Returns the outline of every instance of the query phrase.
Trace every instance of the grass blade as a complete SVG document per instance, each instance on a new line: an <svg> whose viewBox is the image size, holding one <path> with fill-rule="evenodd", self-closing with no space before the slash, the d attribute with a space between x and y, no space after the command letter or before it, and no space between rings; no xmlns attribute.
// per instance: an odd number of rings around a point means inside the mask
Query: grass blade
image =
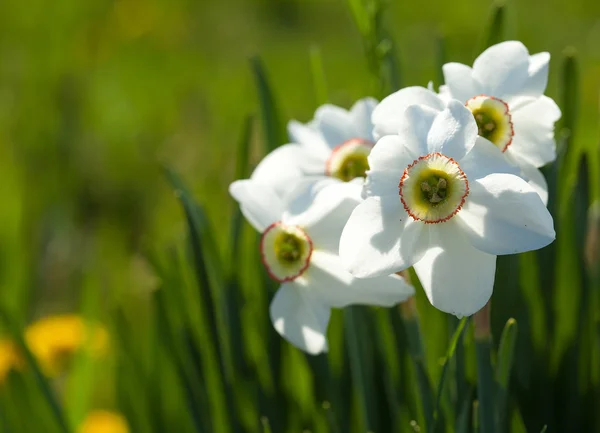
<svg viewBox="0 0 600 433"><path fill-rule="evenodd" d="M430 431L435 433L439 417L440 407L440 402L447 372L448 366L454 355L458 342L462 335L466 324L469 318L467 317L462 318L453 335L444 361L441 375L438 386L436 401L433 416L433 424Z"/></svg>
<svg viewBox="0 0 600 433"><path fill-rule="evenodd" d="M495 374L497 386L497 398L498 430L500 432L507 431L510 422L510 418L507 410L508 404L508 388L516 344L518 331L517 323L515 319L511 317L507 322L503 330L498 351L498 359Z"/></svg>
<svg viewBox="0 0 600 433"><path fill-rule="evenodd" d="M490 318L489 313L490 304L488 303L485 307L474 315L475 341L477 364L478 400L478 405L479 423L481 427L481 431L487 433L496 433L495 412L495 401L494 376L491 362L492 344L492 339L490 329Z"/></svg>
<svg viewBox="0 0 600 433"><path fill-rule="evenodd" d="M254 77L257 90L263 126L263 137L265 141L267 153L273 150L287 141L285 131L282 125L273 92L267 77L262 61L259 57L255 56L250 59L251 66Z"/></svg>
<svg viewBox="0 0 600 433"><path fill-rule="evenodd" d="M0 316L5 327L11 334L20 351L24 356L28 365L32 372L39 388L42 394L49 406L53 414L58 425L63 433L69 433L71 429L61 405L56 395L52 389L46 377L42 372L41 369L34 356L29 349L24 339L20 328L17 324L4 309L0 309Z"/></svg>
<svg viewBox="0 0 600 433"><path fill-rule="evenodd" d="M344 328L347 345L350 364L351 375L359 402L359 406L362 413L358 418L360 425L359 431L370 431L373 427L373 419L369 409L369 401L372 401L372 396L368 391L367 381L365 375L364 356L365 352L361 350L359 338L360 334L359 324L357 322L357 307L349 307L344 310Z"/></svg>
<svg viewBox="0 0 600 433"><path fill-rule="evenodd" d="M423 414L425 425L425 431L433 432L434 420L433 416L434 410L434 402L432 389L425 365L425 356L419 321L414 298L411 298L400 305L400 309L403 319L408 341L409 353L414 363L417 379L417 383Z"/></svg>
<svg viewBox="0 0 600 433"><path fill-rule="evenodd" d="M253 132L254 118L252 115L248 115L245 120L240 138L238 144L236 154L236 158L235 179L243 179L248 177L249 159L250 145ZM244 220L239 206L235 205L232 218L229 255L231 264L239 263L240 242ZM234 278L233 274L236 267L232 265L229 270L229 275Z"/></svg>
<svg viewBox="0 0 600 433"><path fill-rule="evenodd" d="M325 104L328 100L328 94L326 77L323 65L322 57L320 48L317 46L312 46L310 50L310 62L314 88L316 103L316 105L320 105Z"/></svg>
<svg viewBox="0 0 600 433"><path fill-rule="evenodd" d="M234 414L233 397L234 371L232 358L228 316L229 312L227 304L227 287L218 249L212 235L213 231L203 210L193 199L187 188L177 174L169 168L165 168L165 174L181 203L186 217L193 260L199 287L202 292L202 296L207 302L206 312L213 342L218 349L217 354L225 390L226 404L228 413Z"/></svg>
<svg viewBox="0 0 600 433"><path fill-rule="evenodd" d="M492 6L489 23L481 46L479 52L483 51L489 47L505 40L505 23L506 7L503 1L497 1Z"/></svg>

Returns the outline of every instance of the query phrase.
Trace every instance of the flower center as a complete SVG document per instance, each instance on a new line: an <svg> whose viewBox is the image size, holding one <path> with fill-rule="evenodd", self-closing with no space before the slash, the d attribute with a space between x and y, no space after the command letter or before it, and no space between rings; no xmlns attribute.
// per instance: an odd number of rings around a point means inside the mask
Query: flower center
<svg viewBox="0 0 600 433"><path fill-rule="evenodd" d="M439 153L431 153L416 160L406 168L400 181L399 188L400 197L406 211L414 220L418 220L428 224L447 221L455 215L461 208L469 192L468 181L465 174L455 160Z"/></svg>
<svg viewBox="0 0 600 433"><path fill-rule="evenodd" d="M335 177L344 181L349 181L357 177L366 177L366 172L369 168L368 157L374 144L370 141L358 138L353 138L337 146L332 152L326 163L326 174L330 176Z"/></svg>
<svg viewBox="0 0 600 433"><path fill-rule="evenodd" d="M305 272L309 265L313 247L311 239L300 227L294 226L287 226L280 222L277 222L269 226L263 233L260 242L260 248L262 261L271 277L278 282L286 282L293 281Z"/></svg>
<svg viewBox="0 0 600 433"><path fill-rule="evenodd" d="M497 98L485 95L479 95L468 100L465 105L472 112L478 127L478 131L479 135L487 139L493 143L504 152L512 142L514 131L508 104Z"/></svg>

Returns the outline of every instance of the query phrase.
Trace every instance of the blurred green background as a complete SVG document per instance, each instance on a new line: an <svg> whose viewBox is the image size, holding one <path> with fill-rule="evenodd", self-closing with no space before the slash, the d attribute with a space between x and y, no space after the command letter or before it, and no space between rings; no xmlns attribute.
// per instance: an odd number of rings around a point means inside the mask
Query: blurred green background
<svg viewBox="0 0 600 433"><path fill-rule="evenodd" d="M308 52L319 46L331 102L347 108L358 98L376 94L359 35L345 0L205 0L31 1L0 2L0 295L3 307L22 326L44 315L81 311L104 322L119 336L115 349L131 363L148 362L146 376L134 380L118 358L95 367L96 383L82 360L70 385L78 403L65 405L73 426L94 405L113 407L127 413L134 431L237 431L224 420L239 417L241 431L263 431L259 419L272 402L282 403L275 411L287 414L273 432L328 431L327 413L319 405L332 397L317 391L325 357L310 359L276 339L265 312L270 298L254 255L252 233L244 228L244 255L231 255L231 220L236 211L226 189L234 179L238 146L246 115L255 114L249 165L254 166L264 154L259 102L249 60L255 54L262 58L283 124L290 119L309 121L318 103ZM522 379L511 402L524 405L522 417L530 430L567 431L568 419L575 416L586 428L600 430L597 413L600 375L596 302L582 269L580 256L587 204L600 197L598 169L600 62L600 3L593 0L524 0L510 2L504 10L504 37L521 40L532 52L549 51L552 55L548 93L563 109L561 128L572 126L562 166L546 170L558 198L550 203L556 219L565 221L552 253L529 254L518 262L530 272L519 272L514 259L499 264L499 281L507 290L495 290L494 341L509 317L526 320L517 349L530 364L515 369ZM384 20L398 59L398 81L402 86L438 83L440 58L470 64L484 46L492 4L483 0L388 2ZM194 268L185 254L187 223L176 196L164 175L163 164L180 174L208 217L219 250L227 292L214 298L235 298L228 316L201 296L206 292L195 290ZM206 322L215 308L218 322L239 315L242 347L219 348L245 365L243 372L233 371L236 414L228 413L226 385L210 383L209 373L219 370L214 351L220 338L207 345L212 324ZM438 381L454 320L428 307L420 292L418 298L427 353L426 367L433 384ZM197 387L170 357L157 377L152 352L167 352L177 343L188 359L187 369L201 363L202 393L193 400L214 418L211 430L199 430L187 405L192 397L186 386ZM391 424L377 421L381 433L390 425L411 431L410 421L424 416L413 401L415 384L401 374L411 368L403 363L391 373L400 388L401 415ZM166 305L172 329L206 329L192 332L198 354L156 330L157 305ZM334 321L331 367L341 382L350 375L342 347L341 314ZM576 82L563 87L565 49L575 56ZM581 334L581 304L592 306L586 312L584 352L569 352ZM401 346L394 355L379 353L374 365L407 356ZM580 155L585 151L591 180L581 183ZM369 320L376 326L396 321L377 310ZM474 383L473 364L467 355L467 383ZM265 364L274 346L284 359ZM572 364L582 368L562 376L561 370ZM261 400L282 392L289 400ZM551 388L551 401L536 401ZM556 415L572 395L572 407ZM131 393L132 408L120 393ZM119 380L119 373L131 378L132 384ZM26 417L18 403L14 413ZM574 101L566 113L563 101ZM370 417L358 410L352 417Z"/></svg>

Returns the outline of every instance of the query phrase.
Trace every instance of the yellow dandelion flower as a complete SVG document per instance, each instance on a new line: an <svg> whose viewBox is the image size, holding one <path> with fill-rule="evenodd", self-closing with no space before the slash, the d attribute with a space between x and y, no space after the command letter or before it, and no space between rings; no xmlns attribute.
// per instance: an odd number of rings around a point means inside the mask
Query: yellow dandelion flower
<svg viewBox="0 0 600 433"><path fill-rule="evenodd" d="M129 428L126 419L121 415L117 413L103 410L96 410L89 413L77 431L77 433L129 433Z"/></svg>
<svg viewBox="0 0 600 433"><path fill-rule="evenodd" d="M25 332L25 339L31 351L37 359L42 369L50 376L54 376L62 372L66 364L78 350L84 348L89 351L92 356L99 357L106 353L108 346L108 332L100 326L87 323L81 316L72 314L46 317L30 325Z"/></svg>
<svg viewBox="0 0 600 433"><path fill-rule="evenodd" d="M0 385L1 385L11 370L15 369L20 367L22 361L17 349L12 341L8 340L0 340Z"/></svg>

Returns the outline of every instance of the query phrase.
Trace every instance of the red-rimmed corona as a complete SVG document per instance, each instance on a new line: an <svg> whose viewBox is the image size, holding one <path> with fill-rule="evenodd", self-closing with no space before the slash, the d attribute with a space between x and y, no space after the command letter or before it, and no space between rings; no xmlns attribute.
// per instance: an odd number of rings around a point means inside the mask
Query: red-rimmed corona
<svg viewBox="0 0 600 433"><path fill-rule="evenodd" d="M455 160L440 153L436 152L421 157L411 163L404 171L399 183L399 195L405 210L414 220L423 222L427 224L433 224L447 221L455 215L462 207L469 192L469 184L465 174Z"/></svg>
<svg viewBox="0 0 600 433"><path fill-rule="evenodd" d="M512 142L514 134L514 128L508 104L499 98L482 94L469 99L465 105L472 112L478 127L478 131L479 135L487 139L497 146L504 153Z"/></svg>
<svg viewBox="0 0 600 433"><path fill-rule="evenodd" d="M368 157L374 145L371 141L360 138L353 138L342 143L334 148L326 162L326 166L325 171L326 175L334 177L344 181L349 181L357 177L365 177L366 172L369 168L368 161Z"/></svg>
<svg viewBox="0 0 600 433"><path fill-rule="evenodd" d="M301 227L290 225L286 225L279 221L268 226L264 231L261 237L260 245L261 259L271 278L281 283L293 281L299 277L308 269L313 249L313 244L311 239Z"/></svg>

